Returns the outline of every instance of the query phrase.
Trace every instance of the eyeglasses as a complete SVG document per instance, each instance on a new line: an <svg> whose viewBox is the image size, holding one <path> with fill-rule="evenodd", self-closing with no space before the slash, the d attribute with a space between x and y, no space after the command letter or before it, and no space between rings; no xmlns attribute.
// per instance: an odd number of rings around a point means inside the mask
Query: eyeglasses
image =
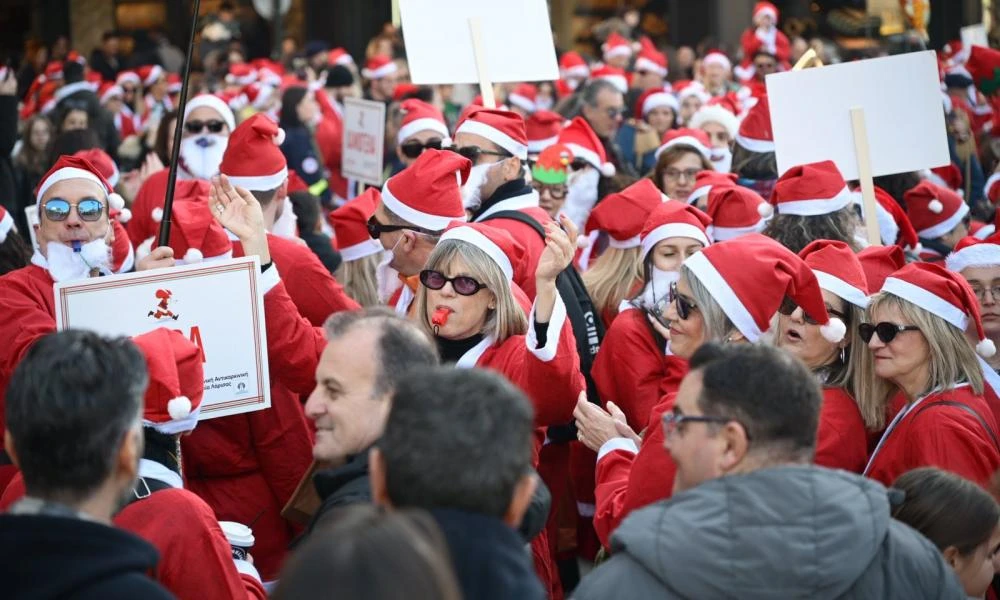
<svg viewBox="0 0 1000 600"><path fill-rule="evenodd" d="M624 108L609 107L602 110L609 118L615 120L622 118L628 113Z"/></svg>
<svg viewBox="0 0 1000 600"><path fill-rule="evenodd" d="M184 127L187 132L193 134L198 134L207 128L210 133L216 134L221 132L226 125L224 121L216 119L208 120L209 121L192 120L185 122Z"/></svg>
<svg viewBox="0 0 1000 600"><path fill-rule="evenodd" d="M995 303L996 302L1000 302L1000 286L994 286L986 287L986 288L975 286L971 286L973 291L980 303L985 301L987 290L991 295Z"/></svg>
<svg viewBox="0 0 1000 600"><path fill-rule="evenodd" d="M772 62L761 62L759 63L754 63L755 68L759 70L766 71L770 71L776 69L776 64Z"/></svg>
<svg viewBox="0 0 1000 600"><path fill-rule="evenodd" d="M451 278L436 270L425 269L420 272L419 277L422 284L426 287L432 290L439 290L443 288L446 283L451 283L453 289L457 294L465 296L471 296L488 287L470 276L458 276Z"/></svg>
<svg viewBox="0 0 1000 600"><path fill-rule="evenodd" d="M728 417L701 415L685 415L681 413L675 408L672 412L665 413L662 417L662 425L664 429L665 437L672 437L675 433L679 432L683 433L683 425L687 423L706 423L725 424L736 420ZM749 439L749 432L746 437Z"/></svg>
<svg viewBox="0 0 1000 600"><path fill-rule="evenodd" d="M427 234L432 233L421 228L407 225L389 225L380 223L374 215L368 219L366 226L369 236L373 239L378 240L382 234L396 231L407 230Z"/></svg>
<svg viewBox="0 0 1000 600"><path fill-rule="evenodd" d="M644 77L649 74L650 74L650 71L644 70L638 70L634 72L637 76Z"/></svg>
<svg viewBox="0 0 1000 600"><path fill-rule="evenodd" d="M561 184L557 185L543 184L536 181L532 181L532 188L540 195L547 192L552 199L557 200L563 200L567 194L568 190L567 186Z"/></svg>
<svg viewBox="0 0 1000 600"><path fill-rule="evenodd" d="M485 150L477 146L466 146L460 147L453 146L446 148L470 160L473 164L477 164L480 156L484 155L500 157L504 159L513 157L513 155L505 151L501 152L495 151Z"/></svg>
<svg viewBox="0 0 1000 600"><path fill-rule="evenodd" d="M799 306L790 298L786 296L779 308L779 313L785 316L791 316ZM836 317L846 321L848 317L844 314L827 306L827 311L830 316ZM803 321L808 324L813 325L820 325L817 321L803 311Z"/></svg>
<svg viewBox="0 0 1000 600"><path fill-rule="evenodd" d="M683 178L692 181L696 179L697 175L702 169L689 169L681 170L674 168L666 168L663 173L666 178L671 181L679 181Z"/></svg>
<svg viewBox="0 0 1000 600"><path fill-rule="evenodd" d="M677 282L670 283L669 292L669 302L676 304L677 313L681 320L687 320L691 315L692 311L697 310L697 306L690 300L678 292L677 287Z"/></svg>
<svg viewBox="0 0 1000 600"><path fill-rule="evenodd" d="M408 158L414 159L420 156L425 149L429 149L442 150L442 139L431 139L423 143L417 140L410 140L400 145L401 152Z"/></svg>
<svg viewBox="0 0 1000 600"><path fill-rule="evenodd" d="M919 331L919 327L911 325L903 325L887 322L881 322L876 325L869 323L863 323L858 326L859 335L865 343L869 343L873 336L877 334L878 338L885 344L891 343L899 333L907 331Z"/></svg>
<svg viewBox="0 0 1000 600"><path fill-rule="evenodd" d="M73 206L76 206L77 213L82 221L91 222L98 221L103 213L104 209L104 204L99 200L92 198L83 199L75 205L64 199L58 198L53 198L44 203L43 208L48 219L52 221L63 221L67 219L71 211Z"/></svg>

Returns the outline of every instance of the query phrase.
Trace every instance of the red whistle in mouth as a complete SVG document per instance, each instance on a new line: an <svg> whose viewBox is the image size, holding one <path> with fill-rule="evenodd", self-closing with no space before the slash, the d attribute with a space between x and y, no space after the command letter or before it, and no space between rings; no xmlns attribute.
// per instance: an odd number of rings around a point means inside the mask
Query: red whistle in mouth
<svg viewBox="0 0 1000 600"><path fill-rule="evenodd" d="M433 326L440 327L445 325L451 313L455 311L448 307L440 307L434 311L431 321Z"/></svg>

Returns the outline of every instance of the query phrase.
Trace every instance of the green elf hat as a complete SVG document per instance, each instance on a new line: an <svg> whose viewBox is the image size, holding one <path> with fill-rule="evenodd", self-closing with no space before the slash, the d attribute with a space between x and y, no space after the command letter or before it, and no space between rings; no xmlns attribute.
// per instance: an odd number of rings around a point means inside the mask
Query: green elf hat
<svg viewBox="0 0 1000 600"><path fill-rule="evenodd" d="M561 144L554 144L544 149L538 157L532 168L532 178L536 181L548 185L564 184L567 180L567 170L574 157L568 146Z"/></svg>

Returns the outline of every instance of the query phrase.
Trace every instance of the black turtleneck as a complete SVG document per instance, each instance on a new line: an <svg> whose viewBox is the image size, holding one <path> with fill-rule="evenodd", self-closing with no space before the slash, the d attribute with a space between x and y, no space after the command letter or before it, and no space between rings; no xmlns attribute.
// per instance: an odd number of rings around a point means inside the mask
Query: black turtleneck
<svg viewBox="0 0 1000 600"><path fill-rule="evenodd" d="M522 176L520 178L504 183L487 199L483 199L479 208L473 215L472 221L475 221L484 212L488 210L500 202L507 199L528 194L532 192L532 188Z"/></svg>
<svg viewBox="0 0 1000 600"><path fill-rule="evenodd" d="M442 362L446 364L452 364L457 362L463 355L474 347L483 340L484 336L480 333L464 339L456 340L449 340L439 336L435 336L435 341L437 345Z"/></svg>

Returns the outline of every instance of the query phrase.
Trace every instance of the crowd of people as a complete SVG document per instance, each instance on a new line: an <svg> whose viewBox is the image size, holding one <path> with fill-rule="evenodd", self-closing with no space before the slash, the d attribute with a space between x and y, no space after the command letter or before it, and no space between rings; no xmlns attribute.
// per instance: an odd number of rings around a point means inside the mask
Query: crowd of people
<svg viewBox="0 0 1000 600"><path fill-rule="evenodd" d="M390 26L373 39L363 60L315 41L277 61L246 58L228 4L204 26L202 64L181 113L176 59L128 67L111 32L89 61L65 47L59 60L0 71L0 337L0 402L5 451L0 461L0 565L14 598L718 598L997 598L1000 576L1000 259L1000 162L991 133L1000 120L999 51L953 43L938 52L951 165L876 178L876 214L866 214L859 186L826 160L778 172L765 76L791 67L809 46L782 33L777 8L759 1L737 52L686 48L671 75L666 54L636 27L611 23L596 53L560 52L558 81L496 85L498 108L458 86L411 85L400 35ZM54 283L257 256L269 368L270 408L200 420L206 384L201 349L178 332L164 327L130 338L57 328ZM343 102L357 95L386 104L385 183L367 187L342 173ZM177 162L169 244L157 243L172 160ZM877 219L880 241L866 238L865 219Z"/></svg>

